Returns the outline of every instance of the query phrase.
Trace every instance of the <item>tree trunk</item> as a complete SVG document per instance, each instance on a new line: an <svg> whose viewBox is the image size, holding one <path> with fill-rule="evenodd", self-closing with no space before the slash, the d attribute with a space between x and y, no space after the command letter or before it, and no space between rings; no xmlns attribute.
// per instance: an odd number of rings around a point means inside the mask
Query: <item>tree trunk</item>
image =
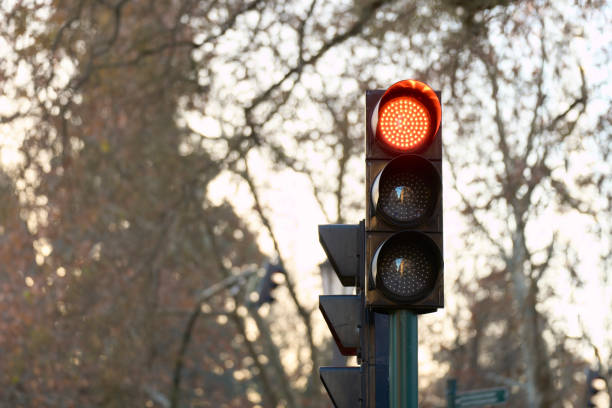
<svg viewBox="0 0 612 408"><path fill-rule="evenodd" d="M537 282L526 276L523 270L523 264L528 261L525 246L524 227L519 220L513 241L513 256L507 263L511 274L514 286L514 296L518 306L519 314L519 324L523 341L521 351L525 372L525 385L527 401L527 406L531 408L546 408L554 405L554 386L549 361L549 353L543 338L536 307L537 301Z"/></svg>

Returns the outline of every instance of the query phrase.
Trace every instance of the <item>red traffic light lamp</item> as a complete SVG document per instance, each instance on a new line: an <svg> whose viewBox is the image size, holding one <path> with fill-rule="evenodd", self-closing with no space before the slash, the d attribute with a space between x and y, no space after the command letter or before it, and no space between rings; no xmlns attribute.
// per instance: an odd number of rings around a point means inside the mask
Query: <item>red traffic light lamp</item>
<svg viewBox="0 0 612 408"><path fill-rule="evenodd" d="M372 132L383 148L393 153L407 153L421 151L430 145L439 129L441 121L441 106L437 95L429 86L422 82L414 80L405 80L396 83L387 89L382 95L374 108L370 123Z"/></svg>

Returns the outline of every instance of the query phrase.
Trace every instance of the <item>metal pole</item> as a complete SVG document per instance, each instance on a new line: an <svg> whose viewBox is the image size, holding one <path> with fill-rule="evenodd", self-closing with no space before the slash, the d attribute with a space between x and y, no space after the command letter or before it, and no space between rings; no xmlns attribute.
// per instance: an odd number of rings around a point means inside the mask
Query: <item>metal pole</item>
<svg viewBox="0 0 612 408"><path fill-rule="evenodd" d="M390 315L389 330L389 390L390 408L418 408L418 349L417 316L416 314L406 310L399 310L394 312Z"/></svg>
<svg viewBox="0 0 612 408"><path fill-rule="evenodd" d="M447 382L447 390L446 394L447 398L447 408L455 408L456 406L456 395L457 383L456 379L448 379Z"/></svg>

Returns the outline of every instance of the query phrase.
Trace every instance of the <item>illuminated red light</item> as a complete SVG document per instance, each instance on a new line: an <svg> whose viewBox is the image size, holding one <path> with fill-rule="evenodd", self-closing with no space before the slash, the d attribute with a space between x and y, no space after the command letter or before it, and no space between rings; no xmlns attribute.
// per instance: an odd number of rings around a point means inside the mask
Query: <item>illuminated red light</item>
<svg viewBox="0 0 612 408"><path fill-rule="evenodd" d="M382 107L380 113L380 136L384 142L397 150L408 151L414 150L426 142L430 134L431 120L429 113L425 106L419 101L412 97L399 97L391 100Z"/></svg>
<svg viewBox="0 0 612 408"><path fill-rule="evenodd" d="M407 153L425 151L433 142L439 129L441 120L441 106L437 94L425 83L414 80L404 80L394 84L384 92L374 110L371 122L372 132L376 134L376 139L383 148L392 152Z"/></svg>

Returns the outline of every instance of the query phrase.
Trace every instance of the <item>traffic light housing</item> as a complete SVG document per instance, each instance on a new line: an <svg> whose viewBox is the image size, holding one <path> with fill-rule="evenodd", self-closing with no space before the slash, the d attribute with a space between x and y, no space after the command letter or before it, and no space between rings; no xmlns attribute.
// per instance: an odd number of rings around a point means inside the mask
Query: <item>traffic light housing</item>
<svg viewBox="0 0 612 408"><path fill-rule="evenodd" d="M284 275L284 269L279 265L275 265L267 263L265 267L265 273L258 286L257 291L258 295L258 299L254 306L258 308L265 303L272 303L276 301L272 293L275 288L279 286L279 283L275 279L275 275Z"/></svg>
<svg viewBox="0 0 612 408"><path fill-rule="evenodd" d="M588 368L586 371L586 383L587 387L586 398L586 408L595 408L599 406L603 406L599 400L600 405L597 404L597 399L601 392L605 390L606 386L606 382L604 377L602 376L600 372Z"/></svg>
<svg viewBox="0 0 612 408"><path fill-rule="evenodd" d="M364 284L366 305L376 311L407 309L419 313L432 312L444 306L443 281L442 157L441 122L441 107L438 93L422 82L413 80L404 80L393 85L385 91L381 90L366 91L366 170L365 269Z"/></svg>
<svg viewBox="0 0 612 408"><path fill-rule="evenodd" d="M319 226L319 240L331 264L339 279L344 286L355 286L357 294L353 295L327 295L319 296L319 308L329 328L341 354L348 356L357 356L363 358L362 343L365 327L364 323L365 315L363 288L364 234L365 236L364 222L354 225L335 224ZM324 367L319 368L320 378L336 408L351 408L363 406L364 372L363 367Z"/></svg>
<svg viewBox="0 0 612 408"><path fill-rule="evenodd" d="M333 268L344 286L356 286L356 295L320 295L319 307L339 349L345 355L357 355L358 367L319 367L320 377L336 408L385 406L389 404L389 311L405 308L419 314L432 312L443 306L442 177L441 107L438 94L422 82L409 80L396 83L387 90L366 91L366 218L358 225L319 225L319 239Z"/></svg>

